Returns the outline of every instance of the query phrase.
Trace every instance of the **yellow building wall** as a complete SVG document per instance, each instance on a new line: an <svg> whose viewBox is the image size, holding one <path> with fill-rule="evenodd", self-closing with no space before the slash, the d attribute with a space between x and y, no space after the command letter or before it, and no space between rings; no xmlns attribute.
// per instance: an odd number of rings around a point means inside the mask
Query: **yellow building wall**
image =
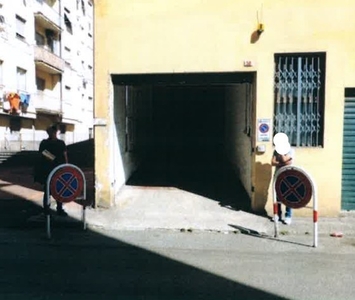
<svg viewBox="0 0 355 300"><path fill-rule="evenodd" d="M133 0L101 0L95 2L95 117L105 120L107 126L97 126L95 130L96 144L96 162L97 202L109 205L113 202L112 174L110 168L110 140L112 120L109 103L112 99L112 90L110 74L141 73L159 73L257 71L256 92L256 118L273 118L274 54L288 52L326 52L326 72L324 148L296 148L297 165L305 168L313 177L318 187L320 215L335 215L340 211L341 193L342 133L344 88L355 86L353 76L355 69L355 43L353 39L355 6L352 0L267 0L263 1L257 0L204 0L153 0L149 1ZM259 203L265 203L265 196L268 200L266 210L271 211L271 171L270 163L273 147L271 142L265 144L267 149L264 155L256 155L253 175L255 191L252 203L255 209L260 209ZM255 32L258 22L263 22L265 30L257 40ZM243 67L243 60L252 60L253 67ZM305 214L304 210L298 210L296 214Z"/></svg>

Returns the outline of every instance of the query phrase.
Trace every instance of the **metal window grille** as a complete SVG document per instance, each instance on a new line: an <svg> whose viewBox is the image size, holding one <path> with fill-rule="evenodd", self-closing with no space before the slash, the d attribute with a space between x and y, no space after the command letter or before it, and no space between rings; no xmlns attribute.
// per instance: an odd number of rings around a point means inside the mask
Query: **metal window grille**
<svg viewBox="0 0 355 300"><path fill-rule="evenodd" d="M275 99L274 116L274 135L278 132L283 132L288 135L290 143L294 146L311 147L323 146L323 127L324 97L325 57L324 53L315 54L275 55L275 74L274 95Z"/></svg>

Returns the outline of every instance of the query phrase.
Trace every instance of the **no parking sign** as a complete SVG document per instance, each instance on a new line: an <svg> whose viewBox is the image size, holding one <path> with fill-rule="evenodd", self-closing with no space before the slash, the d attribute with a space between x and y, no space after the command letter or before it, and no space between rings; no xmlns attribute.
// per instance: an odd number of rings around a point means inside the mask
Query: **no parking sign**
<svg viewBox="0 0 355 300"><path fill-rule="evenodd" d="M86 200L86 183L85 176L81 169L76 166L72 164L62 164L53 169L52 172L48 175L46 188L47 202L46 204L49 208L50 204L50 200L51 196L56 200L60 202L66 203L74 201L78 199ZM50 223L50 215L48 211L47 216L47 220L46 224L47 236L49 239L51 236ZM82 216L82 220L84 225L84 230L86 229L85 212L85 204L83 204Z"/></svg>
<svg viewBox="0 0 355 300"><path fill-rule="evenodd" d="M313 192L312 183L305 174L297 169L292 168L280 173L275 182L275 187L277 198L282 203L286 206L295 209L305 207L310 201L312 197Z"/></svg>
<svg viewBox="0 0 355 300"><path fill-rule="evenodd" d="M52 197L58 201L65 203L70 202L75 200L82 195L84 182L85 180L84 176L80 170L72 165L64 165L53 173L51 177L50 184L50 189Z"/></svg>
<svg viewBox="0 0 355 300"><path fill-rule="evenodd" d="M293 166L284 166L277 170L274 176L273 185L273 203L274 215L275 237L279 236L278 235L278 201L288 207L298 209L306 206L313 197L313 214L314 236L314 242L313 246L317 248L318 242L318 213L317 208L318 204L317 195L317 191L314 182L306 171L299 167Z"/></svg>
<svg viewBox="0 0 355 300"><path fill-rule="evenodd" d="M258 141L261 142L267 142L271 140L271 120L269 119L258 119Z"/></svg>

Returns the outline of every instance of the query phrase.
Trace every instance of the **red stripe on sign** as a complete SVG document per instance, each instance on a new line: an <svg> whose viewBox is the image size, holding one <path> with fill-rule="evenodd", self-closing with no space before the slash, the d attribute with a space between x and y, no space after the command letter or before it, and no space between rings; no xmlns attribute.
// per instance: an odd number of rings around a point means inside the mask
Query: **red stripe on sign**
<svg viewBox="0 0 355 300"><path fill-rule="evenodd" d="M273 207L274 213L274 215L277 215L278 213L278 203L276 203L278 202L274 203Z"/></svg>
<svg viewBox="0 0 355 300"><path fill-rule="evenodd" d="M318 222L318 212L317 211L313 211L313 219L314 223L317 222Z"/></svg>

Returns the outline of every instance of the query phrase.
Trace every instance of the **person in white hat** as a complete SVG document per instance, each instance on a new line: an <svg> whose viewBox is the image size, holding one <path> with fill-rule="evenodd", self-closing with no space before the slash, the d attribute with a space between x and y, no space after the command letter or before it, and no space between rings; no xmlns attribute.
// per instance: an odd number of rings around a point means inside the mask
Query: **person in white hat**
<svg viewBox="0 0 355 300"><path fill-rule="evenodd" d="M271 162L271 165L276 167L275 172L280 168L284 166L293 164L294 160L294 150L289 143L287 135L278 133L274 138L275 149L273 155ZM286 207L285 217L284 222L285 224L290 225L292 221L292 208ZM282 210L281 203L278 203L278 220L282 222Z"/></svg>
<svg viewBox="0 0 355 300"><path fill-rule="evenodd" d="M275 145L277 145L281 143L285 143L289 142L288 136L284 133L280 132L276 134L275 135L273 139L274 146Z"/></svg>

